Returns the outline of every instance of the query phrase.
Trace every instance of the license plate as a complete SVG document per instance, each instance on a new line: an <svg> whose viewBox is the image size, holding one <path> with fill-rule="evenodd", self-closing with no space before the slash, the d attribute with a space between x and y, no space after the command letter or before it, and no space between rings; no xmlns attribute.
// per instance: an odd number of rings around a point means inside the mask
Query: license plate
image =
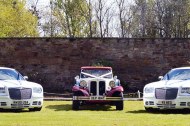
<svg viewBox="0 0 190 126"><path fill-rule="evenodd" d="M28 104L28 101L13 101L13 104L17 104L20 105L24 104Z"/></svg>
<svg viewBox="0 0 190 126"><path fill-rule="evenodd" d="M168 109L175 107L174 106L172 101L159 101L158 104L159 104L163 107L161 108Z"/></svg>
<svg viewBox="0 0 190 126"><path fill-rule="evenodd" d="M91 95L90 100L104 100L106 98L103 96L92 96Z"/></svg>
<svg viewBox="0 0 190 126"><path fill-rule="evenodd" d="M172 101L161 101L161 104L164 105L172 105Z"/></svg>

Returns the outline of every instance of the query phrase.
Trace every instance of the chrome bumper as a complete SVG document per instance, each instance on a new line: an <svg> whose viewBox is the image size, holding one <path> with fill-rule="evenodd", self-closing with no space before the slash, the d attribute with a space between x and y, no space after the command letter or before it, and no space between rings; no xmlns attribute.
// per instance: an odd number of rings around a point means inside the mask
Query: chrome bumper
<svg viewBox="0 0 190 126"><path fill-rule="evenodd" d="M99 96L73 96L73 100L89 100L87 101L91 100L95 101L93 100L107 101L123 101L123 97L113 97Z"/></svg>

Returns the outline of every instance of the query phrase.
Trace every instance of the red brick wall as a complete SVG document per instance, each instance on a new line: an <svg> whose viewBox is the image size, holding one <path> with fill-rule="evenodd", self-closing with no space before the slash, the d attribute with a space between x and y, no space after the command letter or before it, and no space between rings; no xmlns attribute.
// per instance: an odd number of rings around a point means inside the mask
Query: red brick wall
<svg viewBox="0 0 190 126"><path fill-rule="evenodd" d="M62 92L67 89L70 90L74 82L74 77L79 74L81 66L91 65L91 64L99 62L103 62L103 64L107 64L113 67L114 74L116 74L121 81L125 87L125 90L135 91L139 89L142 90L145 84L154 81L156 81L158 76L163 74L170 69L174 67L186 66L189 65L188 61L190 61L190 39L130 39L108 38L102 39L96 38L92 39L82 38L71 39L61 38L2 38L0 41L0 66L12 67L16 69L25 75L29 75L29 80L42 84L45 90L49 92Z"/></svg>

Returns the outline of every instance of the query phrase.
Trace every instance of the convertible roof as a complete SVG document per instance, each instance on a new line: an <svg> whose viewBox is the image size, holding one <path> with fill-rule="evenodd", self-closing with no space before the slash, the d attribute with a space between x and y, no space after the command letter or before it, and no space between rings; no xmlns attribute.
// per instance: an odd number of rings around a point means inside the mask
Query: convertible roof
<svg viewBox="0 0 190 126"><path fill-rule="evenodd" d="M80 68L83 69L110 69L111 70L113 68L109 67L99 66L84 66Z"/></svg>

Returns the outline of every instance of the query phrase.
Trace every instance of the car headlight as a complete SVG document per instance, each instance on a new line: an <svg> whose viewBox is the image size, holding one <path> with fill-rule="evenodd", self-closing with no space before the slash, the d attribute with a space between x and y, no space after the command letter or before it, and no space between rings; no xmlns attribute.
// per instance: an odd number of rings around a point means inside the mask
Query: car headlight
<svg viewBox="0 0 190 126"><path fill-rule="evenodd" d="M182 87L181 89L181 93L186 93L190 94L190 87Z"/></svg>
<svg viewBox="0 0 190 126"><path fill-rule="evenodd" d="M110 81L109 86L113 88L114 86L115 88L115 81Z"/></svg>
<svg viewBox="0 0 190 126"><path fill-rule="evenodd" d="M5 94L5 87L0 87L0 94Z"/></svg>
<svg viewBox="0 0 190 126"><path fill-rule="evenodd" d="M80 82L80 86L83 87L87 87L87 82L83 80Z"/></svg>
<svg viewBox="0 0 190 126"><path fill-rule="evenodd" d="M152 87L145 87L144 92L147 93L153 93L154 92L154 88Z"/></svg>
<svg viewBox="0 0 190 126"><path fill-rule="evenodd" d="M33 87L33 93L42 93L42 88L40 87Z"/></svg>

